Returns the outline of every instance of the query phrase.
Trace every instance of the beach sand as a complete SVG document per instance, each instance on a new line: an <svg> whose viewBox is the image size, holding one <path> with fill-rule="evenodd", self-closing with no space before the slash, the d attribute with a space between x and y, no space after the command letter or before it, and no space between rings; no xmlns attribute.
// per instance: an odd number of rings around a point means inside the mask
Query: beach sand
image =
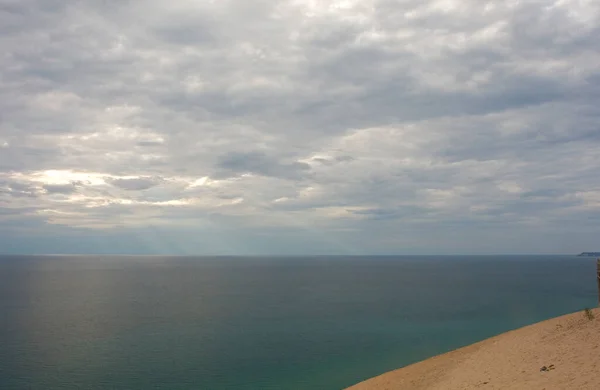
<svg viewBox="0 0 600 390"><path fill-rule="evenodd" d="M584 311L555 318L508 332L460 349L431 358L367 380L351 387L347 390L436 389L442 390L487 389L570 389L600 389L600 308L591 311L596 317L592 320L588 319Z"/></svg>

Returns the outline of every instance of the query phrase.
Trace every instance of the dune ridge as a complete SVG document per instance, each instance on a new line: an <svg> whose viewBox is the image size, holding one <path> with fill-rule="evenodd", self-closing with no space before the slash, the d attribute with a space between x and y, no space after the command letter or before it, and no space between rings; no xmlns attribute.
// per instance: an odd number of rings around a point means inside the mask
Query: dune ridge
<svg viewBox="0 0 600 390"><path fill-rule="evenodd" d="M600 389L600 309L594 309L590 311L592 318L582 311L558 317L501 334L477 343L392 371L351 386L346 390L422 390L509 389L538 389L542 390L567 389Z"/></svg>

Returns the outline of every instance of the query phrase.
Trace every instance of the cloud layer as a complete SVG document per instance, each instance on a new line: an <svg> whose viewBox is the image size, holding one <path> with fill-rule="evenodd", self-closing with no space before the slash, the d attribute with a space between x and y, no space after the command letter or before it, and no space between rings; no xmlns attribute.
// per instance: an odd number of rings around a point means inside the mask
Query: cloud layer
<svg viewBox="0 0 600 390"><path fill-rule="evenodd" d="M53 252L234 253L470 253L573 252L595 249L600 233L600 39L600 3L592 0L523 1L427 0L351 0L324 2L310 0L142 1L84 1L10 0L0 3L0 67L0 228L5 252Z"/></svg>

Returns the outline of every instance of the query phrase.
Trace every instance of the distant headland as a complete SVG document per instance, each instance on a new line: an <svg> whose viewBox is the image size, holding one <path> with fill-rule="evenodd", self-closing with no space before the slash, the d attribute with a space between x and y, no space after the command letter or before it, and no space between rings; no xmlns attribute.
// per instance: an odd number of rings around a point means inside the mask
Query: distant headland
<svg viewBox="0 0 600 390"><path fill-rule="evenodd" d="M578 256L585 257L585 256L592 257L600 257L600 252L583 252L578 255Z"/></svg>

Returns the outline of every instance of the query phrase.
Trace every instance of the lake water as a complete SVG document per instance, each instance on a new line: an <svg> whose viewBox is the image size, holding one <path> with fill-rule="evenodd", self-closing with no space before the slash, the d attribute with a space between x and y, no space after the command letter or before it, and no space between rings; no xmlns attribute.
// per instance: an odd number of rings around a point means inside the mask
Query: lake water
<svg viewBox="0 0 600 390"><path fill-rule="evenodd" d="M0 389L169 389L233 389L248 390L340 389L381 373L527 324L596 305L595 259L560 256L327 257L261 258L51 256L13 257L0 257Z"/></svg>

